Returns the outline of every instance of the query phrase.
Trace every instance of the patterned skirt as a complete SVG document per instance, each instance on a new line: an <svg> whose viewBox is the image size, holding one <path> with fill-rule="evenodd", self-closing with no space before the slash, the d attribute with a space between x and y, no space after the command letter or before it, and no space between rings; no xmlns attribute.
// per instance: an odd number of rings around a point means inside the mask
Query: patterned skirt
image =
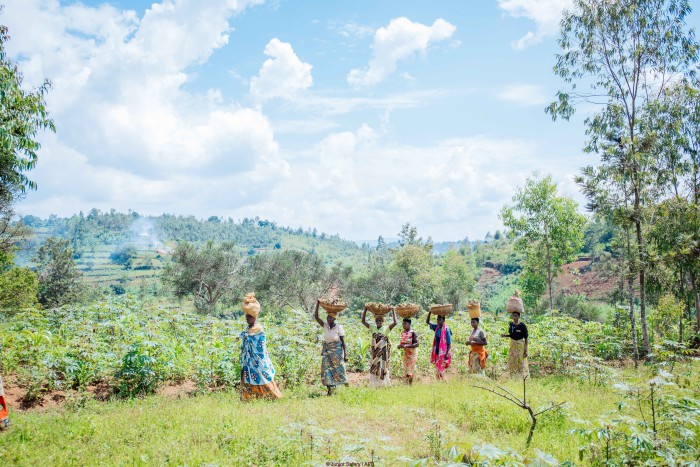
<svg viewBox="0 0 700 467"><path fill-rule="evenodd" d="M469 369L470 373L475 374L482 374L484 369L486 368L486 362L488 354L486 350L484 345L472 344L471 346L471 350L469 354Z"/></svg>
<svg viewBox="0 0 700 467"><path fill-rule="evenodd" d="M414 376L415 370L418 355L417 348L403 348L403 360L404 372L406 376Z"/></svg>
<svg viewBox="0 0 700 467"><path fill-rule="evenodd" d="M258 385L246 383L242 373L241 384L241 400L246 401L254 399L279 399L283 397L275 381L271 381L265 384Z"/></svg>
<svg viewBox="0 0 700 467"><path fill-rule="evenodd" d="M322 383L325 386L333 387L347 383L343 358L343 348L342 343L340 341L336 342L324 343L322 353L322 367L321 369Z"/></svg>
<svg viewBox="0 0 700 467"><path fill-rule="evenodd" d="M525 339L517 340L512 340L511 338L507 364L507 369L510 376L517 379L522 379L529 376L529 369L527 359L524 355L525 351Z"/></svg>
<svg viewBox="0 0 700 467"><path fill-rule="evenodd" d="M390 385L390 372L389 368L390 350L390 343L387 337L380 333L374 333L372 337L371 348L371 358L369 380L371 387L385 387Z"/></svg>

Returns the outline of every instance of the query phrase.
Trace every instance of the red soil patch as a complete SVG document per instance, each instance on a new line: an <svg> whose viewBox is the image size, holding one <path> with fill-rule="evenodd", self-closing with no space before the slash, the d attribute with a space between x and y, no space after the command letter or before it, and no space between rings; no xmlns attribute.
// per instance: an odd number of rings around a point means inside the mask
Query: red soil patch
<svg viewBox="0 0 700 467"><path fill-rule="evenodd" d="M610 277L602 271L597 268L597 264L593 263L589 260L583 260L567 264L563 268L563 272L555 280L554 287L555 291L561 291L570 294L584 294L587 298L595 300L605 300L616 289L617 285L615 278Z"/></svg>
<svg viewBox="0 0 700 467"><path fill-rule="evenodd" d="M492 268L485 267L482 269L482 273L477 282L477 287L481 289L496 282L501 275L499 271Z"/></svg>
<svg viewBox="0 0 700 467"><path fill-rule="evenodd" d="M113 394L112 389L106 384L100 384L96 386L87 386L83 392L55 390L34 395L28 394L27 389L17 386L15 378L11 375L4 380L5 397L9 407L13 410L25 411L30 410L39 412L63 405L72 397L79 394L101 401L107 401ZM158 390L157 394L178 399L192 395L197 389L195 381L185 381L183 382L171 382L163 386Z"/></svg>

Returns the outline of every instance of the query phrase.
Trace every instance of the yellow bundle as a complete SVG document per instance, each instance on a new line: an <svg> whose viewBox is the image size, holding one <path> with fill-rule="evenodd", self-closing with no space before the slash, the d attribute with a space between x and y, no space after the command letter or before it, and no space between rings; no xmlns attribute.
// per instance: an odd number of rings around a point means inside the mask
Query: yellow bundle
<svg viewBox="0 0 700 467"><path fill-rule="evenodd" d="M245 314L252 316L256 318L258 317L261 309L261 305L257 300L254 293L252 292L247 294L244 298L242 307Z"/></svg>
<svg viewBox="0 0 700 467"><path fill-rule="evenodd" d="M480 302L477 300L469 300L467 307L469 314L469 315L471 319L480 318L481 316Z"/></svg>

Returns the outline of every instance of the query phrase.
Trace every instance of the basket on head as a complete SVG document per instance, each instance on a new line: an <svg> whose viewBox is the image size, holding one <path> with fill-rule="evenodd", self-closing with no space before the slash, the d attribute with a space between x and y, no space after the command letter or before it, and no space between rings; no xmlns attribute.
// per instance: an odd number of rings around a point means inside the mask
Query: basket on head
<svg viewBox="0 0 700 467"><path fill-rule="evenodd" d="M321 307L330 315L335 316L342 311L348 307L347 303L337 299L330 300L324 299L319 300Z"/></svg>
<svg viewBox="0 0 700 467"><path fill-rule="evenodd" d="M383 316L388 313L392 310L391 306L387 304L378 303L374 302L370 302L365 305L366 308L376 316Z"/></svg>
<svg viewBox="0 0 700 467"><path fill-rule="evenodd" d="M451 304L445 304L441 305L434 305L430 307L430 313L435 315L440 316L446 317L452 313L453 308Z"/></svg>
<svg viewBox="0 0 700 467"><path fill-rule="evenodd" d="M470 319L480 318L481 317L481 313L480 302L476 300L470 300L467 305L467 308L469 313Z"/></svg>
<svg viewBox="0 0 700 467"><path fill-rule="evenodd" d="M415 304L409 303L403 303L394 307L396 314L402 318L411 318L416 315L419 311L419 306Z"/></svg>
<svg viewBox="0 0 700 467"><path fill-rule="evenodd" d="M514 313L516 312L520 314L524 313L524 307L522 299L520 297L520 291L516 289L513 295L507 302L506 311L509 313Z"/></svg>

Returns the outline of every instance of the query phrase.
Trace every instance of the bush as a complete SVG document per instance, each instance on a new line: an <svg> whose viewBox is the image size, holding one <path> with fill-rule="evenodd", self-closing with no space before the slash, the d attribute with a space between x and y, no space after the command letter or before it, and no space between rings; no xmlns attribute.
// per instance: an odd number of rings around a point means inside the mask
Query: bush
<svg viewBox="0 0 700 467"><path fill-rule="evenodd" d="M158 359L154 354L152 344L151 349L138 343L131 345L123 358L121 367L115 376L117 380L116 390L119 395L123 397L135 397L155 393L163 379L163 376Z"/></svg>

